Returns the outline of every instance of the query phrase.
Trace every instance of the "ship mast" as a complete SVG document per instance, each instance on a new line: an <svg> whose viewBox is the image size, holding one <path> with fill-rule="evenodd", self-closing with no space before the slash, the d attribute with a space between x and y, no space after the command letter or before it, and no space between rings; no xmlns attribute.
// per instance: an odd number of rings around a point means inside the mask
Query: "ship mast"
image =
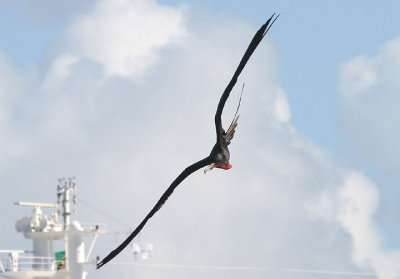
<svg viewBox="0 0 400 279"><path fill-rule="evenodd" d="M105 225L97 223L93 224L82 224L75 220L71 220L71 213L75 211L74 206L76 202L75 194L71 200L72 192L76 190L75 178L58 179L57 192L57 204L42 203L34 202L17 202L16 205L33 207L32 214L30 217L24 217L16 221L16 230L23 233L24 237L32 240L32 251L14 250L0 250L0 253L8 253L8 260L4 260L0 259L0 277L11 278L42 278L85 279L86 275L85 266L88 264L95 264L95 261L90 261L90 256L98 235L106 233ZM54 246L54 241L64 241L64 249L55 253ZM49 216L43 213L42 208L57 208L58 206L59 210ZM86 251L83 237L92 236L93 238L88 250ZM58 223L59 215L64 219L62 224ZM61 259L58 257L61 253Z"/></svg>
<svg viewBox="0 0 400 279"><path fill-rule="evenodd" d="M70 208L70 192L72 191L76 191L76 188L75 177L71 178L68 178L68 180L64 178L58 180L59 184L57 186L57 203L59 206L61 202L62 203L63 213L62 213L64 224L64 230L67 230L70 224L70 217L71 213ZM74 195L73 202L75 205L76 201L75 196ZM62 196L62 201L61 199Z"/></svg>

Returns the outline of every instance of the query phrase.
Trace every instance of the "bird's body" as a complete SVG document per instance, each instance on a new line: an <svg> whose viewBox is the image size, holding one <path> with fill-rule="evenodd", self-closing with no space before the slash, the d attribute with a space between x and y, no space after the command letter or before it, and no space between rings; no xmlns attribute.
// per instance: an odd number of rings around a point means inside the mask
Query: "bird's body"
<svg viewBox="0 0 400 279"><path fill-rule="evenodd" d="M128 238L99 263L97 264L97 268L100 268L121 252L134 238L142 229L150 218L159 210L180 183L187 177L194 172L204 167L209 166L205 171L215 168L219 168L227 170L231 168L230 159L230 153L228 147L234 135L237 125L238 117L235 115L234 119L229 127L226 131L223 129L221 117L223 109L231 91L236 83L238 77L242 71L250 57L279 15L274 18L274 13L261 28L257 31L249 45L228 85L224 91L219 102L215 116L216 138L217 136L216 142L210 153L210 155L199 161L187 167L171 184L161 197L156 204L139 225L131 234Z"/></svg>
<svg viewBox="0 0 400 279"><path fill-rule="evenodd" d="M220 168L229 169L230 153L227 145L228 145L225 138L223 136L218 144L218 141L214 146L210 154L210 157L212 158L214 165L215 163L214 167Z"/></svg>

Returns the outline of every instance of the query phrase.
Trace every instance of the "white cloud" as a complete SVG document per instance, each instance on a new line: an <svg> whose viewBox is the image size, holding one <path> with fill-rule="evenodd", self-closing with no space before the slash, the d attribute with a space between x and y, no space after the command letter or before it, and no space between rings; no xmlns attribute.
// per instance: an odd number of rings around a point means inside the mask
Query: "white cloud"
<svg viewBox="0 0 400 279"><path fill-rule="evenodd" d="M374 61L364 56L358 56L353 58L347 63L342 67L339 78L340 90L350 90L344 97L348 98L352 98L352 101L363 97L358 95L376 85L377 81L376 73L374 70Z"/></svg>
<svg viewBox="0 0 400 279"><path fill-rule="evenodd" d="M283 90L279 89L278 90L277 98L275 104L275 108L277 119L281 122L289 122L291 114L290 112L290 108L288 103L287 98Z"/></svg>
<svg viewBox="0 0 400 279"><path fill-rule="evenodd" d="M0 123L6 123L9 116L9 107L15 103L15 99L18 99L18 96L21 89L18 80L20 77L18 70L13 66L10 58L0 49L0 67L1 65L0 72Z"/></svg>
<svg viewBox="0 0 400 279"><path fill-rule="evenodd" d="M19 87L15 80L20 80L23 74L10 70L10 63L0 59L0 67L11 75L0 85L10 89L0 95L1 106L8 109L2 128L7 126L8 137L3 137L3 147L21 144L23 151L17 155L11 150L7 161L0 161L3 180L11 191L6 198L51 201L54 197L53 183L57 177L72 174L78 177L78 196L132 226L138 223L169 184L187 165L208 155L215 139L213 120L219 98L257 27L235 19L209 17L200 24L194 11L187 17L181 9L163 7L152 1L103 1L91 11L72 22L55 45L62 45L44 73L28 72L29 86ZM376 241L377 235L371 217L377 205L377 194L373 185L361 176L350 176L333 162L315 145L295 132L290 123L290 110L285 93L279 86L276 75L277 66L275 45L269 33L247 65L224 110L224 124L230 122L236 108L241 82L247 83L240 110L241 118L235 138L231 146L233 169L228 172L215 170L205 175L201 171L189 177L148 224L142 234L142 239L154 243L154 261L218 264L352 270L357 267L349 262L353 252L359 264L367 262L362 249L369 247L362 237ZM140 277L163 278L202 278L206 277L243 278L242 273L208 271L144 269L134 271ZM89 278L123 277L129 270L111 265L97 273L91 272ZM117 244L103 239L96 251L102 256ZM100 217L84 210L84 205L78 205L80 219L92 220ZM272 273L273 278L299 278L299 274ZM361 216L365 221L355 228L349 220ZM359 200L357 194L363 191L369 193L369 199ZM378 258L374 258L374 269L383 268ZM11 209L2 201L0 209L4 212ZM378 241L369 251L381 251ZM15 93L24 106L17 101L8 101ZM279 25L279 19L270 32L275 32ZM11 233L5 238L20 240ZM27 176L33 181L26 188ZM320 277L307 274L307 279ZM363 235L362 228L372 235ZM258 277L265 278L265 273L258 273ZM185 42L176 46L184 38Z"/></svg>
<svg viewBox="0 0 400 279"><path fill-rule="evenodd" d="M71 69L70 69L72 65L78 62L78 58L72 55L64 54L63 54L56 58L52 65L47 74L46 79L50 79L61 80L68 78L69 75L71 71ZM44 83L47 84L46 80Z"/></svg>
<svg viewBox="0 0 400 279"><path fill-rule="evenodd" d="M348 232L351 237L352 245L352 257L354 262L367 270L371 269L376 272L378 278L386 278L395 274L399 274L400 270L398 263L400 259L400 251L390 250L383 248L383 236L377 225L375 218L379 203L379 194L377 186L372 183L365 175L353 171L346 174L344 178L343 185L337 188L336 192L323 193L313 207L309 204L308 208L313 215L323 219L328 222L338 221L343 228Z"/></svg>
<svg viewBox="0 0 400 279"><path fill-rule="evenodd" d="M400 154L400 149L398 143L400 139L400 130L396 119L400 119L400 112L398 108L400 101L400 81L398 77L400 73L400 39L395 39L384 43L376 55L371 57L361 56L355 57L342 66L339 79L340 117L339 128L344 138L351 147L370 162L381 169L388 175L398 176L399 163L397 159Z"/></svg>
<svg viewBox="0 0 400 279"><path fill-rule="evenodd" d="M381 245L376 227L374 226L372 218L377 209L379 201L379 194L376 187L362 175L357 173L350 173L346 179L343 186L338 192L341 203L338 215L338 218L340 222L349 232L352 236L354 249L353 255L356 262L361 265L368 266L373 258L379 254L379 248Z"/></svg>
<svg viewBox="0 0 400 279"><path fill-rule="evenodd" d="M74 55L95 61L104 66L106 75L121 75L125 76L140 75L157 60L156 50L179 42L186 33L183 21L183 11L158 4L152 0L148 1L130 0L112 1L102 0L98 1L93 13L81 16L74 20L68 30L64 40L68 50Z"/></svg>
<svg viewBox="0 0 400 279"><path fill-rule="evenodd" d="M383 43L376 55L369 57L364 55L352 58L341 67L339 77L339 107L340 117L339 128L345 141L345 146L356 152L358 156L366 159L368 163L382 172L384 178L376 176L376 180L381 184L380 188L358 172L349 174L339 195L343 203L339 217L340 222L352 236L354 249L353 253L354 259L359 265L370 266L379 274L395 273L399 272L400 251L383 249L387 242L378 225L383 213L378 213L379 199L378 188L386 197L390 195L393 200L398 199L398 192L392 185L397 188L399 174L398 170L400 166L397 159L400 154L399 142L400 138L400 131L397 119L400 119L399 109L400 97L398 93L400 89L400 38ZM397 210L394 206L390 205L391 201L387 200L384 205L386 209ZM392 222L390 226L394 229L396 225Z"/></svg>

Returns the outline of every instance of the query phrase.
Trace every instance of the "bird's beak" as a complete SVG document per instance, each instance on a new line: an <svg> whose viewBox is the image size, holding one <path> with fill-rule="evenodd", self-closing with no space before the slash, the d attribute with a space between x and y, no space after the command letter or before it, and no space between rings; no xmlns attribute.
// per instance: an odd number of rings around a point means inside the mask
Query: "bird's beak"
<svg viewBox="0 0 400 279"><path fill-rule="evenodd" d="M231 164L226 164L228 165L214 165L215 168L221 168L227 170L233 167L232 166Z"/></svg>
<svg viewBox="0 0 400 279"><path fill-rule="evenodd" d="M213 169L215 165L215 163L210 164L209 166L204 169L204 174L205 174L209 171Z"/></svg>

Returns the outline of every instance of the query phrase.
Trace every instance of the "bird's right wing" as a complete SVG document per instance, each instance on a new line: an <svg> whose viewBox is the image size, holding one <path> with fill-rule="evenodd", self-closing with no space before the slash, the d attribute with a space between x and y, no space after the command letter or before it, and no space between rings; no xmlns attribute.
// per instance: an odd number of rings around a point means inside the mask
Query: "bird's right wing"
<svg viewBox="0 0 400 279"><path fill-rule="evenodd" d="M229 145L234 136L235 132L235 130L238 124L238 120L240 115L236 116L226 132L225 137L225 138L227 145Z"/></svg>
<svg viewBox="0 0 400 279"><path fill-rule="evenodd" d="M147 222L163 205L171 195L177 186L187 177L194 172L201 168L205 167L213 162L210 157L207 157L191 165L184 170L171 184L161 197L156 204L148 214L134 231L129 235L127 239L114 250L107 255L102 261L97 264L97 270L111 260L121 252L135 237L143 228Z"/></svg>
<svg viewBox="0 0 400 279"><path fill-rule="evenodd" d="M240 107L242 96L245 84L243 84L240 96L239 101L235 114L231 123L229 127L224 136L225 136L225 140L228 146L230 144L232 139L233 139L237 125L238 125L238 120L240 115L237 115L238 112Z"/></svg>
<svg viewBox="0 0 400 279"><path fill-rule="evenodd" d="M261 28L257 31L249 45L238 66L234 74L222 95L219 102L215 116L215 122L217 137L217 142L220 142L220 136L223 136L223 131L221 117L223 109L227 99L228 99L229 95L233 88L236 83L239 76L249 59L269 29L275 21L279 16L279 15L274 18L275 14L273 14Z"/></svg>

